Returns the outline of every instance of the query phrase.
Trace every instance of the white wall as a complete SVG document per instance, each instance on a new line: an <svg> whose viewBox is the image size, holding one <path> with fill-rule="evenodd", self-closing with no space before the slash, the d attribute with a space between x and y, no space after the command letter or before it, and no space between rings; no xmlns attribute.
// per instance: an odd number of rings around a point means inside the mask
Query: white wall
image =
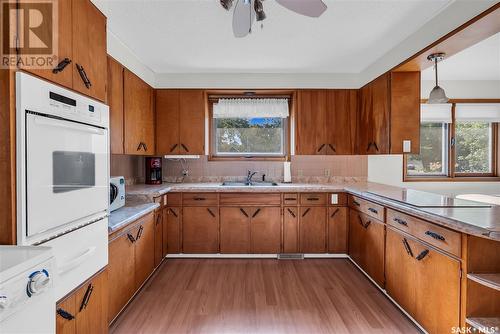
<svg viewBox="0 0 500 334"><path fill-rule="evenodd" d="M386 184L401 187L427 191L443 194L450 196L455 196L461 194L491 194L500 195L500 182L402 182L403 170L403 155L373 155L368 157L368 181Z"/></svg>
<svg viewBox="0 0 500 334"><path fill-rule="evenodd" d="M444 88L448 97L454 99L471 99L478 98L485 99L500 98L500 81L484 80L480 81L474 80L468 80L452 81L440 80L439 85ZM434 86L435 81L421 81L421 94L422 98L428 98L430 92Z"/></svg>

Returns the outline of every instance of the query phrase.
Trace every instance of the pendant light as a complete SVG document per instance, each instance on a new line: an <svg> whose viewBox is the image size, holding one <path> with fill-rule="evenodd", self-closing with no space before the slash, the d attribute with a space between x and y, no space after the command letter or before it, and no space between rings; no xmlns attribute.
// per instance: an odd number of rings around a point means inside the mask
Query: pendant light
<svg viewBox="0 0 500 334"><path fill-rule="evenodd" d="M449 100L445 93L444 89L438 85L438 62L444 59L445 53L435 53L428 55L427 60L434 61L435 77L435 86L430 93L429 98L427 102L429 104L440 104L447 103Z"/></svg>

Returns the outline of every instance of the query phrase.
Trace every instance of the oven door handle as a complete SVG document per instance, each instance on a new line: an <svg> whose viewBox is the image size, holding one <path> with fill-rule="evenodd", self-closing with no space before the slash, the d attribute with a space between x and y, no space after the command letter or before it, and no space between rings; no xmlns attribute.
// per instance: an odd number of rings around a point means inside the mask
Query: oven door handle
<svg viewBox="0 0 500 334"><path fill-rule="evenodd" d="M78 266L83 262L95 252L96 248L94 245L93 247L89 247L85 252L73 259L65 263L59 267L59 272L58 270L59 275L62 275Z"/></svg>
<svg viewBox="0 0 500 334"><path fill-rule="evenodd" d="M74 124L70 122L58 122L49 118L41 116L36 116L34 120L36 124L56 127L74 130L78 131L91 133L99 135L104 135L104 130L99 128L94 127L81 124Z"/></svg>

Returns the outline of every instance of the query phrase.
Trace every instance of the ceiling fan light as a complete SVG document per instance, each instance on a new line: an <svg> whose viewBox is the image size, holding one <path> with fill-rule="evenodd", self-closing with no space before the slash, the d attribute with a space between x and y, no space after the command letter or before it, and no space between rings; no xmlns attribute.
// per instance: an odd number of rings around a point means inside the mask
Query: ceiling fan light
<svg viewBox="0 0 500 334"><path fill-rule="evenodd" d="M427 103L430 104L439 104L448 103L449 99L446 95L444 89L439 86L435 86L431 91Z"/></svg>
<svg viewBox="0 0 500 334"><path fill-rule="evenodd" d="M220 0L220 3L224 9L228 10L232 7L233 1L234 0Z"/></svg>

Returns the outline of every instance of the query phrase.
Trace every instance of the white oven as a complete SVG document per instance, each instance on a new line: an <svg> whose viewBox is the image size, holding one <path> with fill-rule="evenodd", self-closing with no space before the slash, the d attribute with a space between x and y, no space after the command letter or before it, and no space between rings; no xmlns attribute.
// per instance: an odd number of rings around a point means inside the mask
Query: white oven
<svg viewBox="0 0 500 334"><path fill-rule="evenodd" d="M108 107L101 103L19 71L16 75L17 168L17 237L19 245L37 245L41 244L54 247L54 254L62 278L67 279L59 285L65 287L63 291L56 291L60 294L71 289L107 264L107 224L109 193L109 137L108 133L109 119Z"/></svg>

